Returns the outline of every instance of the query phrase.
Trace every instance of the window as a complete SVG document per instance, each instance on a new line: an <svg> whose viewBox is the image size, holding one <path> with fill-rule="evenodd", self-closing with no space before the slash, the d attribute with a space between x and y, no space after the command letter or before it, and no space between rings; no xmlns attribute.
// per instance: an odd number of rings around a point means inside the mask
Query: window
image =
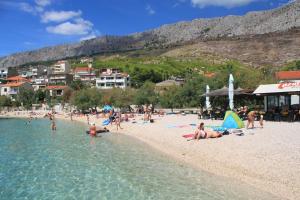
<svg viewBox="0 0 300 200"><path fill-rule="evenodd" d="M4 92L7 92L7 88L4 88Z"/></svg>
<svg viewBox="0 0 300 200"><path fill-rule="evenodd" d="M278 96L269 96L268 95L267 102L268 109L274 109L272 108L278 107Z"/></svg>

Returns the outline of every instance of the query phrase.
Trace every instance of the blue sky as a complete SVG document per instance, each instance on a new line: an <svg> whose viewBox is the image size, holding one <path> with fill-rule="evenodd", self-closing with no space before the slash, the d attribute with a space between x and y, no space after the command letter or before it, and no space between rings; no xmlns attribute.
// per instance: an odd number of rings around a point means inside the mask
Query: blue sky
<svg viewBox="0 0 300 200"><path fill-rule="evenodd" d="M0 0L0 22L1 26L0 39L0 56L8 55L17 52L31 50L53 45L77 42L81 40L103 35L124 35L136 32L140 32L166 24L186 20L191 20L197 18L207 18L230 15L242 15L250 11L255 11L275 8L289 2L289 0Z"/></svg>

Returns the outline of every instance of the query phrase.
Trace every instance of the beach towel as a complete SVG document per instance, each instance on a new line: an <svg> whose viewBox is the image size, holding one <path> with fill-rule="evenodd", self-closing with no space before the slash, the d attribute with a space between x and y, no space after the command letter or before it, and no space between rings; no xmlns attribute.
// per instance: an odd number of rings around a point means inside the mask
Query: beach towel
<svg viewBox="0 0 300 200"><path fill-rule="evenodd" d="M194 134L185 134L187 135L182 135L182 137L187 138L192 138L196 135Z"/></svg>

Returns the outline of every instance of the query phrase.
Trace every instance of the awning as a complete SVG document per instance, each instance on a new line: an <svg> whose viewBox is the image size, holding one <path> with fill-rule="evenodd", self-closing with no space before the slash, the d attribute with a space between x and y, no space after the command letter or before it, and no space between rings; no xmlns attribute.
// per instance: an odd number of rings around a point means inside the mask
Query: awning
<svg viewBox="0 0 300 200"><path fill-rule="evenodd" d="M287 82L276 84L261 85L255 90L253 94L259 95L260 94L266 94L283 93L300 94L300 81L296 81L292 82Z"/></svg>
<svg viewBox="0 0 300 200"><path fill-rule="evenodd" d="M227 87L224 86L223 88L212 91L210 93L206 94L206 93L201 96L204 96L211 97L224 96L228 96L228 91L229 91ZM234 91L234 95L252 95L253 90L243 89L239 87L235 90Z"/></svg>

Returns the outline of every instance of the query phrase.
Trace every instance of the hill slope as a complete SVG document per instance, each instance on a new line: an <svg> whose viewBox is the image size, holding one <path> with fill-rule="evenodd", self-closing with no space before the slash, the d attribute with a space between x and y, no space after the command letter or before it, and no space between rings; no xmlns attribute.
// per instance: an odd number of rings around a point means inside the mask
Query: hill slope
<svg viewBox="0 0 300 200"><path fill-rule="evenodd" d="M159 28L141 33L134 34L120 37L112 36L105 36L82 42L75 44L55 46L27 52L14 54L6 57L0 58L0 66L11 67L31 63L43 61L48 61L81 56L97 54L108 52L116 52L141 49L150 48L162 48L178 46L183 46L187 44L198 43L201 47L201 42L205 42L206 48L200 48L208 53L219 53L223 56L244 61L238 50L229 51L239 45L239 49L243 48L243 43L237 44L236 40L229 39L234 38L241 37L245 40L251 40L253 36L273 33L277 33L276 37L280 45L269 45L276 53L280 47L286 50L286 54L291 56L285 57L281 57L280 63L299 58L294 48L287 48L289 44L298 43L298 35L293 30L300 27L300 0L294 2L274 10L259 12L253 12L249 13L244 16L229 16L220 18L208 19L199 19L188 22L181 22L169 25L165 25ZM247 64L262 58L258 57L246 48L243 53L245 55L251 55L246 61ZM288 44L283 44L285 40L281 40L281 37L288 33L294 35ZM228 50L222 51L218 51L222 45L221 41L226 41ZM275 59L269 59L268 65L278 64ZM219 45L214 45L214 40Z"/></svg>

